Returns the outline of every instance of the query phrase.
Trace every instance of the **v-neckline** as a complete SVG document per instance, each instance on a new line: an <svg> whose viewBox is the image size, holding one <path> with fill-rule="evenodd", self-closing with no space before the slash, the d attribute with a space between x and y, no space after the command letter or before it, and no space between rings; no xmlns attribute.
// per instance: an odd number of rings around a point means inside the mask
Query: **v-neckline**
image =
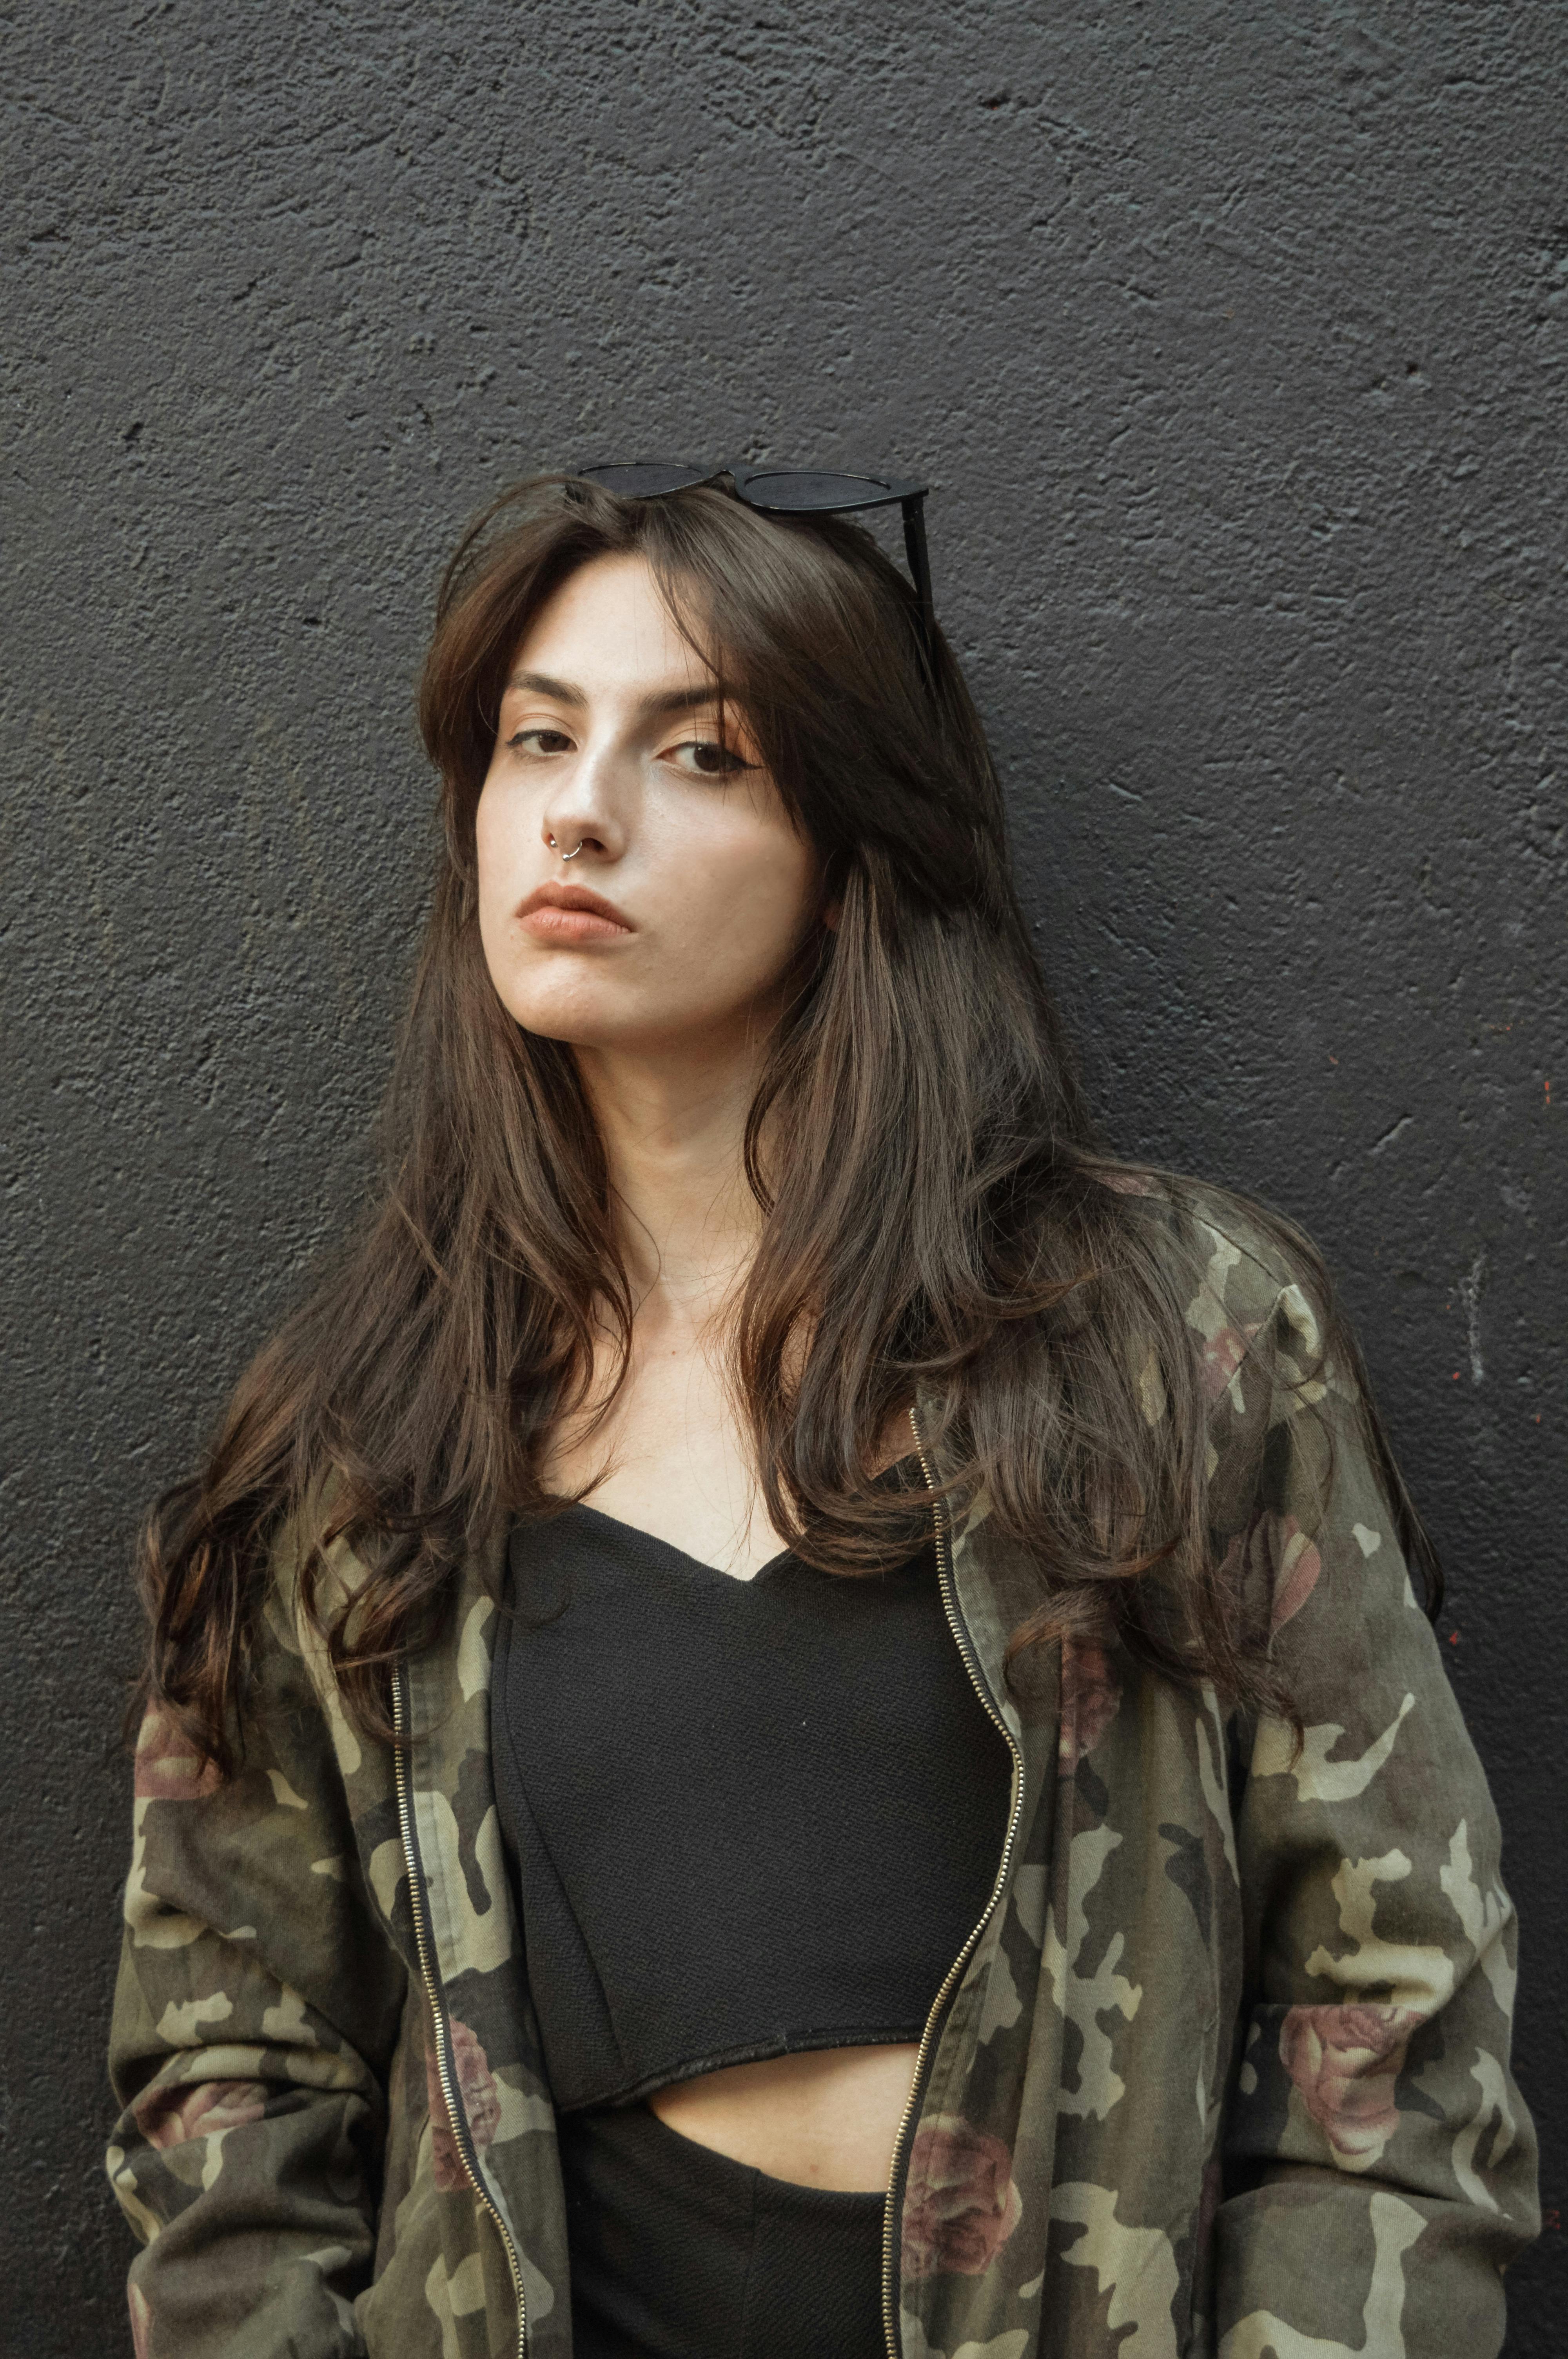
<svg viewBox="0 0 1568 2359"><path fill-rule="evenodd" d="M661 1536L612 1515L587 1501L577 1501L568 1512L586 1514L621 1534L661 1550L707 1576L737 1588L749 1588L787 1561L802 1562L789 1547L784 1548L748 1574L732 1573L706 1562Z"/></svg>
<svg viewBox="0 0 1568 2359"><path fill-rule="evenodd" d="M574 1510L593 1516L621 1534L660 1549L710 1578L741 1588L750 1588L787 1562L805 1563L787 1545L749 1574L737 1574L711 1565L655 1533L615 1516L584 1499L571 1503ZM871 1478L873 1485L880 1484L918 1455L913 1450L889 1463Z"/></svg>

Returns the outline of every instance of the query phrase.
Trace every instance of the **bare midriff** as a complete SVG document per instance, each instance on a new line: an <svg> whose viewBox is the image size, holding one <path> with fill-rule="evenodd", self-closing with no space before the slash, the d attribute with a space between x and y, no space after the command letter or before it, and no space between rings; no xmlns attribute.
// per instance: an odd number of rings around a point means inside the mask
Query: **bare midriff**
<svg viewBox="0 0 1568 2359"><path fill-rule="evenodd" d="M658 2090L647 2101L652 2111L671 2129L731 2159L795 2184L844 2191L874 2191L886 2187L895 2139L909 2097L917 2053L915 2043L815 2049L718 2070Z"/></svg>

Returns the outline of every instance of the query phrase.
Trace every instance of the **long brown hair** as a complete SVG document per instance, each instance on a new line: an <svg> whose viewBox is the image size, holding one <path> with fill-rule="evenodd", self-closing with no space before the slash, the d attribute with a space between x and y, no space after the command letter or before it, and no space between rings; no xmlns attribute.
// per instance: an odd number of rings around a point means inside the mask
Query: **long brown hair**
<svg viewBox="0 0 1568 2359"><path fill-rule="evenodd" d="M1153 1232L1150 1204L1099 1143L1011 884L1002 800L978 714L946 643L923 658L913 591L868 535L837 518L765 519L711 486L643 504L548 476L508 492L466 536L444 578L419 699L423 740L440 776L445 845L388 1109L385 1186L357 1238L241 1380L200 1475L164 1495L146 1521L139 1562L152 1635L143 1689L226 1774L243 1744L246 1672L272 1540L286 1518L307 1518L301 1591L361 1728L388 1740L388 1669L438 1630L458 1564L504 1518L559 1509L538 1473L546 1431L589 1398L597 1322L629 1344L633 1307L613 1227L605 1158L568 1047L523 1030L504 1011L485 969L476 916L474 821L509 662L543 602L578 568L605 554L641 553L677 620L741 707L795 823L816 847L841 918L819 937L772 1045L746 1128L746 1175L765 1217L732 1330L731 1367L771 1523L808 1560L846 1573L890 1565L911 1547L909 1505L867 1483L881 1435L919 1386L934 1392L955 1487L985 1484L994 1518L1038 1566L1038 1602L1014 1635L1014 1653L1051 1637L1114 1638L1168 1675L1278 1705L1267 1658L1213 1564L1204 1517L1204 1405L1191 1339ZM355 1595L325 1603L324 1549L343 1540L364 1570ZM1152 1426L1138 1391L1152 1350L1167 1413ZM1306 1241L1278 1222L1279 1239L1329 1289Z"/></svg>

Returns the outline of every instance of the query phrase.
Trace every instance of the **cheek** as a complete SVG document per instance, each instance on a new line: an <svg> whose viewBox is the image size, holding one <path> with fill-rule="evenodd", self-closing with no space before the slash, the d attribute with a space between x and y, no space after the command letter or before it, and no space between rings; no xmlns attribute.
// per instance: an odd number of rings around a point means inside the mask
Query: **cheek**
<svg viewBox="0 0 1568 2359"><path fill-rule="evenodd" d="M532 848L529 828L518 798L489 781L479 797L474 821L474 855L481 933L486 936L511 910L528 884L536 881L537 860L529 861Z"/></svg>
<svg viewBox="0 0 1568 2359"><path fill-rule="evenodd" d="M517 881L519 853L514 815L508 809L506 797L486 785L475 810L474 847L479 925L481 946L493 980L500 988L503 979L498 964L505 966L507 919L520 895Z"/></svg>
<svg viewBox="0 0 1568 2359"><path fill-rule="evenodd" d="M474 826L476 872L481 907L498 888L507 864L507 852L511 832L506 823L503 799L487 780L476 806Z"/></svg>
<svg viewBox="0 0 1568 2359"><path fill-rule="evenodd" d="M809 852L794 835L771 833L766 837L710 845L705 856L690 860L681 911L681 931L693 951L738 978L764 982L789 959L808 920L814 890L815 864Z"/></svg>

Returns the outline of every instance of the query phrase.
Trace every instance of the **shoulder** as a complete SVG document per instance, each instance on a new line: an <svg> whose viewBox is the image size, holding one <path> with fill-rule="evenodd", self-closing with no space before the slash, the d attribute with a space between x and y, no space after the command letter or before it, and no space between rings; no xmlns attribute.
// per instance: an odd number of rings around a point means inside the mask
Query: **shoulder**
<svg viewBox="0 0 1568 2359"><path fill-rule="evenodd" d="M1129 1230L1156 1282L1195 1335L1205 1361L1250 1355L1280 1329L1294 1332L1310 1353L1320 1350L1332 1310L1330 1282L1316 1246L1289 1218L1219 1183L1161 1170L1128 1169L1107 1173L1104 1184L1122 1199Z"/></svg>
<svg viewBox="0 0 1568 2359"><path fill-rule="evenodd" d="M1162 1368L1152 1397L1190 1430L1199 1430L1206 1522L1217 1550L1271 1510L1305 1521L1305 1494L1316 1498L1325 1483L1336 1430L1347 1441L1358 1429L1360 1391L1357 1349L1336 1308L1331 1282L1315 1245L1286 1217L1215 1182L1162 1172L1111 1174L1130 1213L1123 1229L1151 1291L1159 1297L1158 1327L1167 1353L1179 1355L1185 1337L1184 1366Z"/></svg>

